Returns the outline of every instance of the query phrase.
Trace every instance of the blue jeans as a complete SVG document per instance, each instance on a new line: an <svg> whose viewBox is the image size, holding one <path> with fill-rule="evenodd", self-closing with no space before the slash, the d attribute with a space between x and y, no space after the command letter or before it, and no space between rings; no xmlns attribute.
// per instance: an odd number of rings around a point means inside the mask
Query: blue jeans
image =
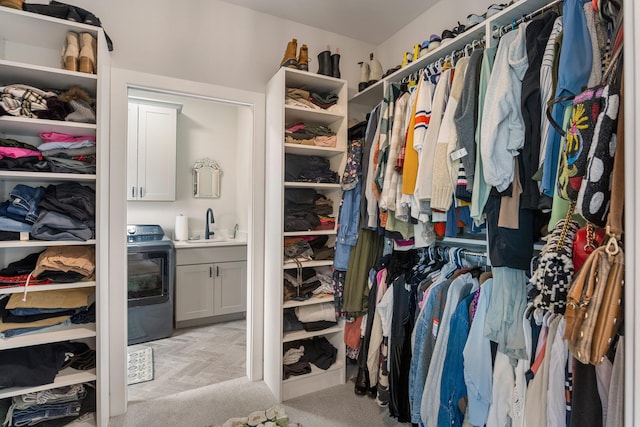
<svg viewBox="0 0 640 427"><path fill-rule="evenodd" d="M33 425L38 422L72 416L78 416L80 413L81 405L79 400L63 403L53 403L41 405L35 405L28 408L14 411L13 416L13 426L26 426Z"/></svg>
<svg viewBox="0 0 640 427"><path fill-rule="evenodd" d="M45 193L45 187L40 187L34 188L21 184L17 184L10 193L11 203L7 209L11 213L24 216L25 220L28 222L33 223L37 220L39 213L38 205Z"/></svg>
<svg viewBox="0 0 640 427"><path fill-rule="evenodd" d="M31 232L32 228L32 225L4 216L0 216L0 230L4 231L13 232Z"/></svg>

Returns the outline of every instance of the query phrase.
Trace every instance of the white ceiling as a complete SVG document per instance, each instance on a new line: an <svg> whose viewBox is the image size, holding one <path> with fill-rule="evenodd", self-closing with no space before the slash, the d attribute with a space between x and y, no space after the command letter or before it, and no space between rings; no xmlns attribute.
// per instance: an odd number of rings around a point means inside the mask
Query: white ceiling
<svg viewBox="0 0 640 427"><path fill-rule="evenodd" d="M440 0L221 0L226 2L278 17L325 30L376 45L380 44Z"/></svg>

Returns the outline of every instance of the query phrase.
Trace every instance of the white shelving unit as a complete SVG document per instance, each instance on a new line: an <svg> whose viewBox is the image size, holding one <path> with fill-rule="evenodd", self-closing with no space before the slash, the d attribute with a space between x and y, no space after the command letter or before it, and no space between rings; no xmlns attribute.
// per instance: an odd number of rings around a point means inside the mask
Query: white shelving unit
<svg viewBox="0 0 640 427"><path fill-rule="evenodd" d="M332 170L341 174L346 160L347 138L347 90L346 81L312 73L282 68L275 75L267 85L267 136L266 224L268 224L265 243L265 315L270 321L265 330L264 355L264 380L279 401L285 400L336 385L344 383L346 378L345 359L345 347L343 341L344 326L340 321L336 327L314 332L299 331L283 333L283 310L303 306L333 302L333 296L314 297L306 301L283 301L283 270L297 268L296 262L283 260L283 238L297 236L329 236L328 246L334 246L337 232L336 228L328 230L284 232L284 195L286 189L309 188L317 191L333 201L333 216L337 219L342 192L339 184L321 184L301 182L285 182L285 154L310 155L320 156L329 159ZM283 379L283 343L324 335L338 351L337 361L326 371L312 366L312 373ZM326 125L337 134L337 146L333 148L284 143L285 125L297 121L311 124ZM285 105L286 88L300 88L337 94L340 113L329 112L322 110ZM325 267L334 265L332 260L313 260L302 262L303 267Z"/></svg>
<svg viewBox="0 0 640 427"><path fill-rule="evenodd" d="M22 241L0 241L0 268L27 255L50 247L72 245L90 245L96 248L96 271L95 280L45 285L31 285L26 288L29 293L63 289L94 288L96 307L96 323L49 327L39 331L0 340L0 351L56 342L82 341L97 351L96 369L84 371L68 368L59 372L53 383L32 387L14 387L0 390L0 400L21 394L88 382L94 383L97 391L97 425L108 425L108 359L108 338L106 317L108 312L108 270L107 266L108 236L107 218L109 194L108 187L108 145L110 60L104 33L101 28L0 6L0 85L25 84L48 90L65 90L73 86L83 88L96 102L96 124L5 116L0 117L0 136L38 145L40 132L58 132L76 136L85 135L95 136L97 143L97 174L85 174L33 172L0 170L0 200L7 200L9 192L17 184L22 183L32 186L44 186L66 182L77 182L96 189L96 238L85 242L28 240ZM61 51L67 31L88 32L97 38L96 74L68 71L61 68ZM25 286L0 287L0 294L17 294L25 291Z"/></svg>

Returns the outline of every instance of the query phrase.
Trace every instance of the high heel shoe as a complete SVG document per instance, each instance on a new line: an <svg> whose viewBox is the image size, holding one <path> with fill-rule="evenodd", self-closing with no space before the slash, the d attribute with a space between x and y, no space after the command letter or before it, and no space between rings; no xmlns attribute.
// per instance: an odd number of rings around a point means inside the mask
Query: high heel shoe
<svg viewBox="0 0 640 427"><path fill-rule="evenodd" d="M65 70L74 71L78 71L79 45L79 37L77 33L72 31L67 32L63 46L62 55L62 65Z"/></svg>

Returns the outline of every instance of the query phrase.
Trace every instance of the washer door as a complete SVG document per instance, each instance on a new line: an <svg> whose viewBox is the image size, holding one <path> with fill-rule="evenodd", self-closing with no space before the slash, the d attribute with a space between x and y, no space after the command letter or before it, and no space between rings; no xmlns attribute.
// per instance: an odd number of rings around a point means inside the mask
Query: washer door
<svg viewBox="0 0 640 427"><path fill-rule="evenodd" d="M128 253L128 277L127 281L128 297L128 306L131 307L154 304L158 304L169 301L170 297L170 278L172 273L169 270L169 251L155 250L140 250Z"/></svg>

